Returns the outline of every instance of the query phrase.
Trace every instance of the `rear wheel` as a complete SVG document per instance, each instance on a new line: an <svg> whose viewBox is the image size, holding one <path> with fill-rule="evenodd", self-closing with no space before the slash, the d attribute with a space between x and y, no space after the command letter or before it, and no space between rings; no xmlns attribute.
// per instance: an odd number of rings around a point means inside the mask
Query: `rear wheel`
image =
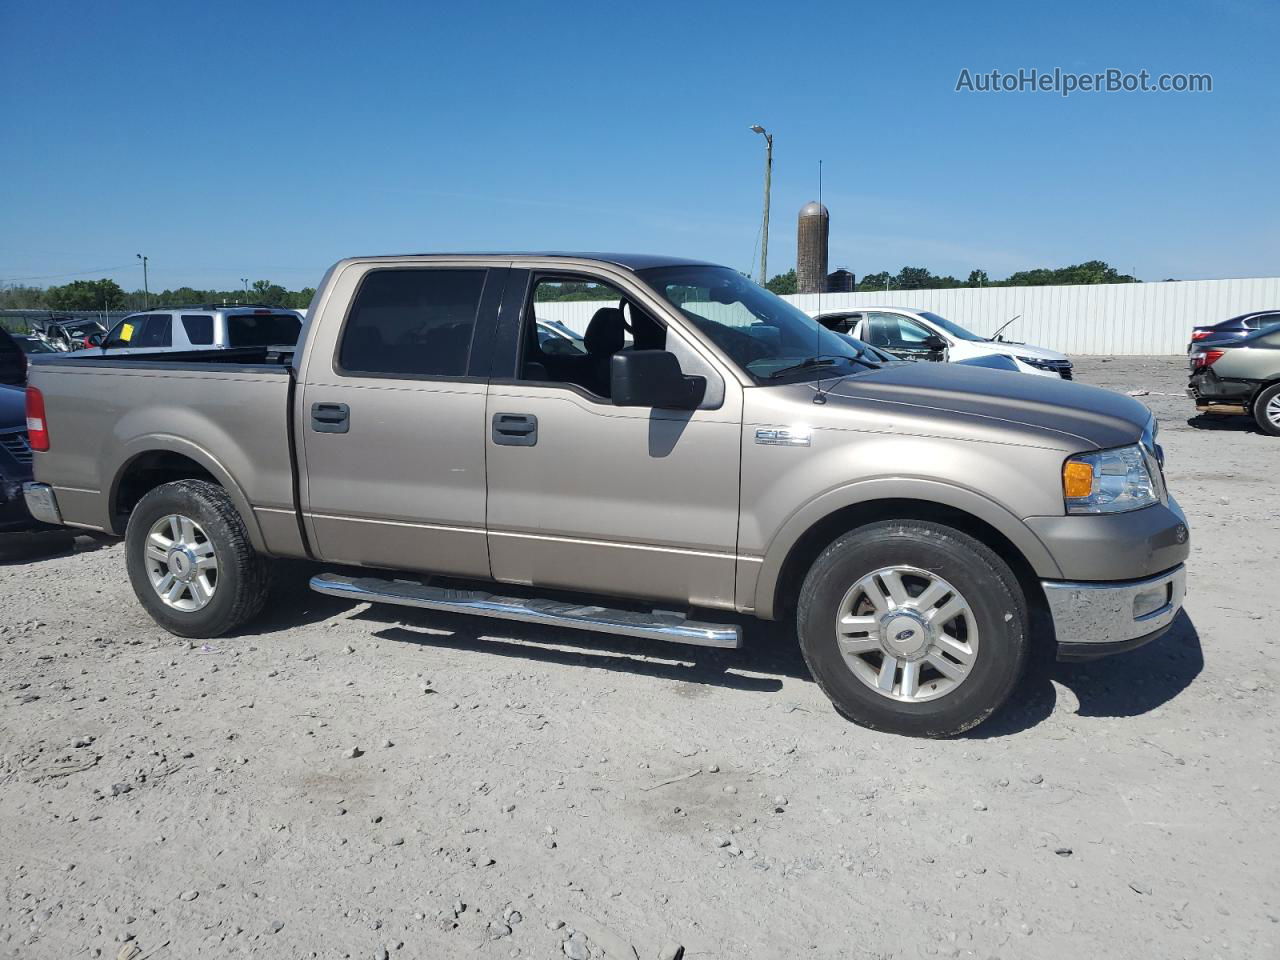
<svg viewBox="0 0 1280 960"><path fill-rule="evenodd" d="M1254 419L1261 430L1273 436L1280 436L1280 382L1270 386L1259 393L1253 404Z"/></svg>
<svg viewBox="0 0 1280 960"><path fill-rule="evenodd" d="M797 614L797 630L804 657L815 679L839 712L856 723L876 729L916 736L944 736L959 733L982 722L1006 700L1022 673L1028 650L1028 610L1022 590L1009 566L986 545L953 528L923 521L886 521L862 527L839 538L816 559L802 587Z"/></svg>
<svg viewBox="0 0 1280 960"><path fill-rule="evenodd" d="M262 608L270 583L270 566L253 549L240 514L222 488L206 481L184 480L163 484L143 496L130 516L126 536L127 568L135 593L153 619L171 633L190 638L212 638L237 628L255 616Z"/></svg>

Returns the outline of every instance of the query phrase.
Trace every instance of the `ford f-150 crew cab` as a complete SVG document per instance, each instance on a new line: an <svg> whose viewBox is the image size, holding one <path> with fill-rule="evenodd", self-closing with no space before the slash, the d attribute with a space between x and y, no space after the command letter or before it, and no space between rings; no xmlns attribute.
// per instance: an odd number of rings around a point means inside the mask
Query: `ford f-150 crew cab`
<svg viewBox="0 0 1280 960"><path fill-rule="evenodd" d="M27 416L36 478L25 494L39 519L126 536L127 571L139 600L157 622L179 636L209 637L240 627L263 607L272 557L309 558L341 568L312 578L315 590L344 597L722 647L741 646L741 615L792 621L811 674L845 717L869 726L911 734L946 735L977 725L1008 697L1034 644L1055 644L1059 658L1085 658L1132 648L1165 632L1182 607L1187 523L1165 486L1154 418L1137 400L1075 383L938 363L885 365L728 267L651 255L505 255L376 256L339 261L319 285L297 346L152 355L32 358ZM543 350L536 309L586 292L599 302L577 351Z"/></svg>

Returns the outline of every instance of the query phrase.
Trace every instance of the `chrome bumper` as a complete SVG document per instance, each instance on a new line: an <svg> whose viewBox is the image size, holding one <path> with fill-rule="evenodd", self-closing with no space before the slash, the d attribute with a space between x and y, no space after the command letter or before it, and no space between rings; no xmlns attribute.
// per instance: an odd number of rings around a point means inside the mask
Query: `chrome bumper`
<svg viewBox="0 0 1280 960"><path fill-rule="evenodd" d="M1185 567L1180 564L1171 570L1153 577L1133 581L1100 583L1043 581L1042 585L1053 621L1059 646L1059 659L1087 659L1133 648L1156 638L1168 629L1181 609L1185 594L1186 576Z"/></svg>
<svg viewBox="0 0 1280 960"><path fill-rule="evenodd" d="M28 482L23 484L23 493L27 508L33 518L44 523L62 526L63 522L53 488L48 484L36 482Z"/></svg>

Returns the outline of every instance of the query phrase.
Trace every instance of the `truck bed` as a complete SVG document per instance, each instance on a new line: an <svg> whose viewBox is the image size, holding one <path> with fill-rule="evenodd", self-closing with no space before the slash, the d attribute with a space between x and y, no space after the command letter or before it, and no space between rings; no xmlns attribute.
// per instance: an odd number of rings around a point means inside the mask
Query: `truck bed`
<svg viewBox="0 0 1280 960"><path fill-rule="evenodd" d="M305 555L296 511L291 414L295 378L289 363L292 348L256 348L113 356L36 356L28 381L43 394L51 449L35 456L36 479L53 484L66 523L120 535L131 479L140 471L160 472L191 460L226 488L240 509L256 546L276 555Z"/></svg>

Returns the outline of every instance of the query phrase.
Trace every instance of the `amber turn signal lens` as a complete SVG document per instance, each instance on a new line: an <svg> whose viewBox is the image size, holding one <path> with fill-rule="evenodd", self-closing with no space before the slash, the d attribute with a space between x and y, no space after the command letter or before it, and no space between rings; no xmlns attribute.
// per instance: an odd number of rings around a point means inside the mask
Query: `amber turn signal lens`
<svg viewBox="0 0 1280 960"><path fill-rule="evenodd" d="M1065 498L1074 499L1089 497L1092 492L1093 474L1093 468L1091 464L1073 461L1068 461L1063 467L1063 485Z"/></svg>

